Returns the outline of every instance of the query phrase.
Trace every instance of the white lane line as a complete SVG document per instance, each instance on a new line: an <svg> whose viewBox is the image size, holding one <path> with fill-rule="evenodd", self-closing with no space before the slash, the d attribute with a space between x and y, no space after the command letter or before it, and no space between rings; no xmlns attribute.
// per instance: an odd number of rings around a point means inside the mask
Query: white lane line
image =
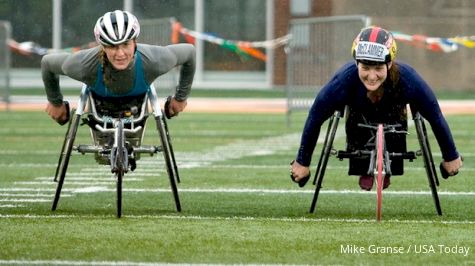
<svg viewBox="0 0 475 266"><path fill-rule="evenodd" d="M182 264L174 264L162 262L143 262L121 261L84 261L62 260L0 260L0 264L13 265L61 265L84 266L93 266L97 265L98 266L146 266L167 265L184 265ZM208 265L212 265L214 264L205 264ZM215 264L216 265L220 264Z"/></svg>
<svg viewBox="0 0 475 266"><path fill-rule="evenodd" d="M206 152L188 152L182 153L176 158L181 158L184 163L178 163L180 168L191 168L208 166L214 163L231 159L236 159L248 156L262 155L266 155L291 149L296 142L300 138L299 132L283 135L254 140L242 140L225 145L216 147ZM107 176L107 165L94 165L97 167L89 167L78 172L68 173L67 177L68 185L74 187L80 186L80 188L69 190L63 189L62 192L79 193L92 193L104 191L115 191L106 187L114 184L112 180L103 179ZM165 168L156 166L163 165L163 161L152 157L142 158L140 165L141 169L135 173L131 172L123 182L129 182L140 181L144 179L137 177L158 176L165 172ZM52 177L36 177L34 181L23 181L15 182L15 185L22 186L32 186L39 187L48 186L50 188ZM21 151L8 151L2 150L3 154L22 154ZM48 154L52 151L35 151L39 154ZM31 167L37 167L37 164L30 164ZM162 191L169 191L169 188ZM124 191L129 191L125 188Z"/></svg>
<svg viewBox="0 0 475 266"><path fill-rule="evenodd" d="M25 150L0 150L0 155L33 155L31 154L38 155L58 155L59 153L58 151L48 150L31 150L31 149L27 151Z"/></svg>
<svg viewBox="0 0 475 266"><path fill-rule="evenodd" d="M73 182L68 182L68 185L82 186L95 185L108 185L113 184L111 179L111 181L109 182L92 181L82 182L77 181ZM15 182L15 184L22 185L33 185L35 186L40 185L47 186L51 186L52 182L50 181L18 181L20 182Z"/></svg>
<svg viewBox="0 0 475 266"><path fill-rule="evenodd" d="M267 194L310 194L314 193L314 189L304 189L300 190L296 189L265 189L243 188L178 188L179 192L188 193L220 193ZM115 192L116 188L109 188L105 186L85 186L81 188L63 188L61 192L70 192L74 193L79 192L85 193L85 191L91 191L91 193L98 192ZM0 188L0 192L53 192L56 188ZM320 193L327 194L354 194L371 195L377 193L374 191L350 190L321 190ZM170 188L123 188L123 191L128 192L145 193L170 192ZM423 191L392 191L388 190L383 192L384 194L399 195L431 195L431 190ZM438 191L438 195L457 196L475 196L475 191Z"/></svg>
<svg viewBox="0 0 475 266"><path fill-rule="evenodd" d="M289 134L254 140L242 140L231 143L227 145L218 146L203 152L204 151L196 152L176 153L177 162L180 168L192 168L208 166L216 162L220 162L228 160L232 160L250 156L258 156L274 154L281 151L286 151L295 148L300 137L300 133L293 133ZM151 161L148 157L144 162Z"/></svg>
<svg viewBox="0 0 475 266"><path fill-rule="evenodd" d="M162 173L166 173L166 169L163 167L163 163L156 165L154 165L150 162L146 160L142 160L145 162L139 161L136 170L127 174L128 175L142 175L147 176ZM239 169L243 168L254 169L287 169L289 165L251 165L241 164L237 165L231 164L215 164L213 165L207 165L206 168L218 169L223 168L228 169ZM104 176L108 174L109 167L105 168L83 168L78 172L74 173L72 172L68 172L67 176L85 176L89 175L100 176ZM4 164L0 163L0 167L15 166L15 167L28 168L40 167L49 168L56 167L56 164L33 164L19 164L15 163L9 164ZM413 166L408 162L405 167L405 171L410 171L414 170L421 171L425 171L425 167ZM348 165L341 166L327 165L327 169L341 169L345 170L348 169ZM464 166L461 171L461 173L475 171L475 167L468 167ZM195 164L189 162L184 165L191 169L193 165L200 167L200 163L195 162ZM74 164L74 168L82 165L89 166L95 162L91 162L91 164ZM177 161L179 167L183 166L178 161ZM47 177L52 180L54 177Z"/></svg>
<svg viewBox="0 0 475 266"><path fill-rule="evenodd" d="M24 207L24 205L16 204L0 204L0 208L11 208Z"/></svg>
<svg viewBox="0 0 475 266"><path fill-rule="evenodd" d="M49 198L54 196L54 194L35 194L17 193L0 193L0 197L39 197L39 198L43 197L47 197Z"/></svg>
<svg viewBox="0 0 475 266"><path fill-rule="evenodd" d="M244 217L238 216L212 216L189 216L176 214L178 215L126 215L127 218L132 219L158 219L181 220L231 220L254 221L272 221L295 222L326 222L365 223L374 223L375 219L358 219L354 218L350 219L328 218L289 217L283 217L279 218L275 217L256 217L248 216ZM71 214L49 215L14 214L0 214L0 218L6 218L4 219L15 218L42 219L61 219L84 218L113 217L109 215L79 215ZM460 224L464 225L469 224L475 224L475 221L461 220L410 220L389 219L381 221L385 223L426 224Z"/></svg>
<svg viewBox="0 0 475 266"><path fill-rule="evenodd" d="M82 176L80 175L76 175L72 177L66 175L65 179L68 183L71 181L97 181L101 182L108 181L114 181L114 178L109 176L110 177L90 177L86 175ZM144 179L143 178L133 177L129 176L131 175L126 175L123 180L126 181L143 181ZM49 183L52 183L53 178L49 177L38 177L34 180L41 181L49 181ZM149 176L147 175L139 175L142 176ZM149 175L152 176L158 176L156 175ZM27 182L29 181L24 181Z"/></svg>
<svg viewBox="0 0 475 266"><path fill-rule="evenodd" d="M48 202L51 200L49 199L35 199L27 198L29 199L15 198L7 198L3 199L0 199L0 202Z"/></svg>

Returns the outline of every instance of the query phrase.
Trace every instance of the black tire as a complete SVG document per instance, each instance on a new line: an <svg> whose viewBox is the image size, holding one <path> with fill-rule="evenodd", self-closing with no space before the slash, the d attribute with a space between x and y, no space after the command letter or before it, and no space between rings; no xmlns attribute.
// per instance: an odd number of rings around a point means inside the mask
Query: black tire
<svg viewBox="0 0 475 266"><path fill-rule="evenodd" d="M163 123L167 139L168 146L170 153L171 161L173 166L174 174L177 183L180 183L180 179L175 157L172 142L171 144L171 139L168 128L167 122L164 116L160 117L162 118Z"/></svg>
<svg viewBox="0 0 475 266"><path fill-rule="evenodd" d="M433 174L434 172L433 178L437 186L439 186L439 182L436 169L434 160L433 160L431 148L427 133L426 126L424 121L421 116L421 122L423 135L424 137L424 141L426 144L428 154L430 157L430 166L432 170Z"/></svg>
<svg viewBox="0 0 475 266"><path fill-rule="evenodd" d="M115 174L116 176L116 188L117 192L116 201L117 208L116 209L116 214L117 218L119 218L121 217L122 207L122 184L124 172L123 171L119 171Z"/></svg>
<svg viewBox="0 0 475 266"><path fill-rule="evenodd" d="M64 138L63 143L58 161L56 171L55 170L54 182L57 182L58 180L58 175L60 171L60 167L63 162L64 155L68 141L68 136L71 128L72 120L74 119L70 119Z"/></svg>
<svg viewBox="0 0 475 266"><path fill-rule="evenodd" d="M179 213L181 210L181 206L178 193L176 182L176 178L173 163L173 158L170 149L170 145L168 141L167 135L163 121L162 116L156 116L155 119L157 127L158 133L160 137L162 147L162 151L164 158L168 175L169 177L171 187L173 196L175 201L176 209Z"/></svg>
<svg viewBox="0 0 475 266"><path fill-rule="evenodd" d="M116 163L117 169L115 173L116 179L116 214L117 218L121 218L122 206L122 185L124 173L127 172L128 164L128 157L127 150L125 147L123 120L119 120L117 127L117 135L116 133L117 138L116 143L117 141L117 146L115 151L116 153Z"/></svg>
<svg viewBox="0 0 475 266"><path fill-rule="evenodd" d="M56 210L59 199L67 170L72 150L74 142L77 132L80 120L81 115L75 114L72 118L68 127L68 132L67 130L66 136L60 156L55 176L55 180L57 180L57 186L54 199L53 201L52 210Z"/></svg>
<svg viewBox="0 0 475 266"><path fill-rule="evenodd" d="M436 210L438 215L442 215L442 211L439 198L438 196L437 187L438 180L434 162L432 154L430 149L430 145L428 140L424 122L422 116L417 112L415 115L414 120L417 134L422 153L427 176L432 194Z"/></svg>
<svg viewBox="0 0 475 266"><path fill-rule="evenodd" d="M325 153L325 151L328 141L328 139L331 134L330 134L332 127L333 121L334 123L335 117L333 116L329 119L329 123L327 129L327 130L323 144L320 157L317 166L317 170L318 172L320 168L321 170L323 158L325 156L321 156ZM313 181L314 186L316 184L317 176L318 175L315 175Z"/></svg>
<svg viewBox="0 0 475 266"><path fill-rule="evenodd" d="M317 180L316 185L315 192L312 201L310 209L310 213L313 213L315 211L316 205L318 198L319 193L324 176L326 168L331 152L333 146L333 142L335 137L338 126L339 121L341 117L341 111L336 111L330 121L328 133L330 135L325 137L325 144L322 149L322 153L319 162L315 175L315 179Z"/></svg>

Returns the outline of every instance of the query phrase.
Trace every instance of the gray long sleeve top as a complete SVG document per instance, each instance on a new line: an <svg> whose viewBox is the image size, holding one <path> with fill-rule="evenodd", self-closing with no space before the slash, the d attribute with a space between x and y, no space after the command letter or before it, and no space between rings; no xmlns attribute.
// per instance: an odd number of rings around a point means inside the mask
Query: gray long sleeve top
<svg viewBox="0 0 475 266"><path fill-rule="evenodd" d="M179 44L164 46L157 46L145 44L137 44L137 51L140 55L142 62L142 66L145 80L150 86L156 78L168 72L175 67L181 66L179 83L176 89L175 98L180 101L186 100L190 93L195 71L195 49L193 45L189 44ZM41 65L42 77L44 84L48 101L55 105L61 104L63 100L63 96L60 89L59 79L59 75L66 75L91 87L96 83L98 68L100 64L100 60L98 56L101 46L83 50L73 53L59 53L46 55L42 58ZM128 89L133 88L135 77L135 59L134 63L128 68L124 70L115 70L108 63L103 71L110 74L115 77L108 86L108 89L117 94L126 93Z"/></svg>

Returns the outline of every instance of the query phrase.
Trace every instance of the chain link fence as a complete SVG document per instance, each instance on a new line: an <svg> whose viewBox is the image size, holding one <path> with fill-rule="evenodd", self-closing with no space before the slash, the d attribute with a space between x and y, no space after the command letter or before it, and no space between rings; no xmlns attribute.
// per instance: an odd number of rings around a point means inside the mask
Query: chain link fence
<svg viewBox="0 0 475 266"><path fill-rule="evenodd" d="M292 37L287 48L287 122L290 126L292 112L299 110L308 110L312 104L315 97L320 89L331 77L335 71L348 61L351 60L351 44L355 37L362 28L371 24L370 18L366 16L337 16L333 17L318 17L302 19L294 19L290 21L290 33Z"/></svg>
<svg viewBox="0 0 475 266"><path fill-rule="evenodd" d="M162 18L160 19L146 19L140 21L141 27L141 31L140 36L138 41L141 43L164 46L171 44L171 18ZM158 94L162 96L166 96L172 94L174 94L175 88L178 83L178 79L179 69L175 68L169 72L159 77L154 83Z"/></svg>

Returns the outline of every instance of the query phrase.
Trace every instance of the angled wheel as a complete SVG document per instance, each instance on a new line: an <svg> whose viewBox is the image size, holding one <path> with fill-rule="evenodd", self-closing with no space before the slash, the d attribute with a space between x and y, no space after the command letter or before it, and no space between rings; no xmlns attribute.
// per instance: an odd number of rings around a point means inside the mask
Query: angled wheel
<svg viewBox="0 0 475 266"><path fill-rule="evenodd" d="M180 202L176 183L177 181L177 173L175 170L174 156L172 154L171 146L169 140L167 136L168 132L163 118L163 113L160 107L157 97L156 91L153 85L151 85L147 95L148 95L151 106L153 111L158 132L160 138L162 151L164 158L165 163L170 182L171 187L174 198L177 211L180 212L181 210L181 206Z"/></svg>
<svg viewBox="0 0 475 266"><path fill-rule="evenodd" d="M336 111L329 122L329 127L327 131L327 135L325 138L325 142L323 146L321 156L317 168L315 175L316 183L316 187L314 195L312 201L310 209L310 213L314 212L318 198L319 193L324 176L326 168L333 145L333 143L341 116L341 111Z"/></svg>
<svg viewBox="0 0 475 266"><path fill-rule="evenodd" d="M317 172L321 169L324 156L322 156L325 152L326 147L328 142L328 140L331 134L332 128L333 123L335 119L335 116L332 116L329 120L329 121L325 137L322 148L321 155L319 158L319 160L317 166ZM317 180L317 175L314 176L313 184L315 185Z"/></svg>
<svg viewBox="0 0 475 266"><path fill-rule="evenodd" d="M156 123L158 132L159 133L162 147L162 151L164 158L168 175L169 177L171 187L174 198L177 212L181 212L181 206L178 193L176 182L177 178L174 166L174 159L172 155L172 151L170 149L170 144L168 140L167 133L165 129L165 125L163 121L162 116L155 116Z"/></svg>
<svg viewBox="0 0 475 266"><path fill-rule="evenodd" d="M72 121L74 119L70 119L70 120L67 127L64 138L63 143L58 161L54 179L53 181L56 182L58 181L58 176L61 170L61 165L63 164L64 156L66 152L68 143L68 138L71 127ZM74 113L74 110L73 111Z"/></svg>
<svg viewBox="0 0 475 266"><path fill-rule="evenodd" d="M163 123L167 139L167 141L169 148L171 161L173 166L174 174L177 183L180 183L180 179L175 157L172 143L171 142L171 138L169 132L168 127L165 116L161 116Z"/></svg>
<svg viewBox="0 0 475 266"><path fill-rule="evenodd" d="M429 140L428 137L426 128L425 123L423 119L419 113L420 118L419 120L421 125L422 133L424 141L426 148L427 154L430 160L429 159L430 166L432 170L430 170L434 173L433 177L434 183L435 181L436 186L439 186L439 182L435 165L433 158Z"/></svg>
<svg viewBox="0 0 475 266"><path fill-rule="evenodd" d="M435 206L438 215L442 215L442 211L438 194L437 190L438 180L434 162L430 147L430 144L428 139L426 130L424 122L422 117L417 111L414 116L414 120L417 134L423 157L424 163L425 168L428 180Z"/></svg>
<svg viewBox="0 0 475 266"><path fill-rule="evenodd" d="M56 210L57 206L60 196L65 177L69 162L73 146L80 120L81 114L75 114L71 119L69 123L68 128L58 163L54 180L57 181L57 186L54 199L53 201L52 210Z"/></svg>

